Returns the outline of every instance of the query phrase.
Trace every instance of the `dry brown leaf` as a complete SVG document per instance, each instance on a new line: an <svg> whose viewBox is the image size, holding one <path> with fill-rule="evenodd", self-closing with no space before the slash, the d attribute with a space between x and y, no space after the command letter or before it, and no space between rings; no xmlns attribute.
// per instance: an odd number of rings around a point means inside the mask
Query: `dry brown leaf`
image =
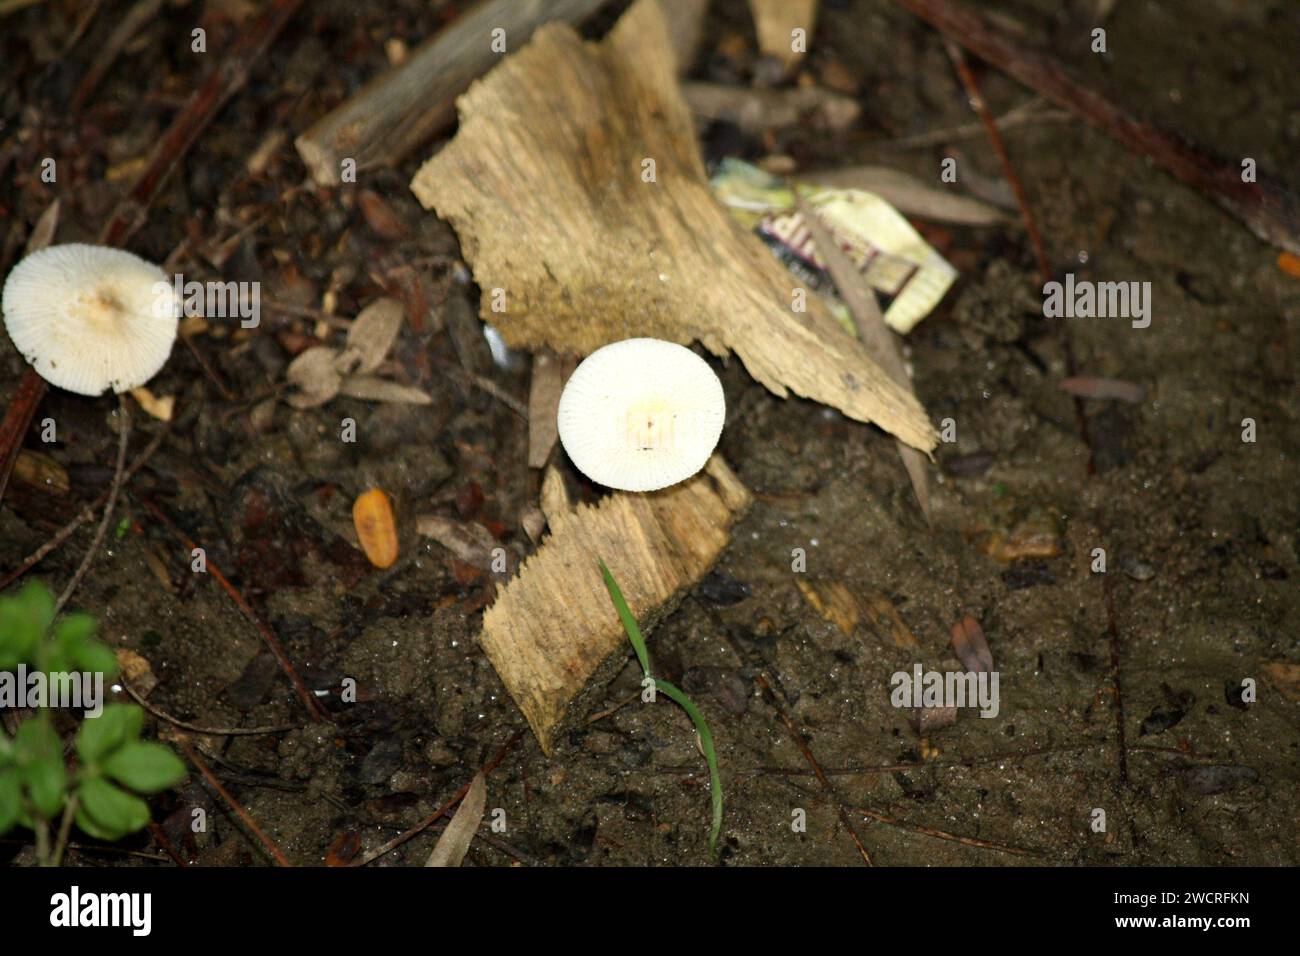
<svg viewBox="0 0 1300 956"><path fill-rule="evenodd" d="M117 648L114 652L122 675L133 690L141 696L147 698L156 686L158 682L147 659L132 650L124 648Z"/></svg>
<svg viewBox="0 0 1300 956"><path fill-rule="evenodd" d="M845 333L816 296L807 296L807 313L793 312L794 280L757 237L748 234L712 196L696 143L693 119L679 92L667 26L654 0L639 0L600 43L586 43L566 24L548 24L459 98L460 128L455 138L420 169L411 186L423 205L453 223L480 288L501 292L483 297L482 309L512 348L588 352L630 336L650 336L686 344L697 340L717 356L734 350L754 378L781 397L794 393L832 405L856 420L874 422L914 446L929 451L938 440L919 402L878 367L861 345ZM504 302L505 312L491 312L492 301Z"/></svg>
<svg viewBox="0 0 1300 956"><path fill-rule="evenodd" d="M466 563L485 570L491 566L492 551L500 546L491 533L483 526L473 522L463 523L436 515L425 515L417 519L417 530L420 534L433 538Z"/></svg>
<svg viewBox="0 0 1300 956"><path fill-rule="evenodd" d="M129 391L132 396L146 413L152 417L165 422L171 421L174 412L175 402L175 396L156 397L146 386L139 386Z"/></svg>
<svg viewBox="0 0 1300 956"><path fill-rule="evenodd" d="M991 672L994 668L993 658L983 631L978 621L968 615L951 626L951 648L968 671L979 673Z"/></svg>
<svg viewBox="0 0 1300 956"><path fill-rule="evenodd" d="M631 648L603 582L596 559L603 557L618 583L631 610L645 630L664 612L671 599L700 580L730 538L730 526L751 501L749 493L717 454L700 474L662 491L640 494L616 492L594 506L581 506L570 512L551 516L551 535L485 612L480 643L548 755L567 713L583 711L585 688L592 693L625 662Z"/></svg>
<svg viewBox="0 0 1300 956"><path fill-rule="evenodd" d="M426 864L427 867L456 867L460 866L483 819L486 808L486 780L481 770L475 776L466 794L448 825L439 838Z"/></svg>
<svg viewBox="0 0 1300 956"><path fill-rule="evenodd" d="M1282 694L1288 701L1295 702L1300 701L1300 663L1279 660L1267 662L1261 665L1263 671L1266 677Z"/></svg>
<svg viewBox="0 0 1300 956"><path fill-rule="evenodd" d="M348 396L365 400L401 404L426 405L432 402L430 396L419 388L405 385L372 375L350 375L342 383L338 393Z"/></svg>
<svg viewBox="0 0 1300 956"><path fill-rule="evenodd" d="M289 383L298 387L300 391L288 398L289 403L299 409L311 408L328 402L337 394L342 383L342 378L335 366L337 350L324 346L315 346L305 350L291 362L286 371L286 377Z"/></svg>
<svg viewBox="0 0 1300 956"><path fill-rule="evenodd" d="M347 339L347 348L340 354L337 366L341 374L366 374L374 371L383 362L401 329L404 319L404 306L396 299L384 297L376 300L365 307L357 316L348 330Z"/></svg>

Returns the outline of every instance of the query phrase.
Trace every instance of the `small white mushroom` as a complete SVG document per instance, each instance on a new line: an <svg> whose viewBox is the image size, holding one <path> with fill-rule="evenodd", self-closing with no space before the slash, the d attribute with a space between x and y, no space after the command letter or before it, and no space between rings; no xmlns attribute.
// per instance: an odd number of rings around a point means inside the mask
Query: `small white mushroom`
<svg viewBox="0 0 1300 956"><path fill-rule="evenodd" d="M120 249L82 244L65 244L45 248L23 259L12 269L4 285L2 300L5 327L16 348L44 379L54 385L84 395L99 395L109 388L120 393L144 384L160 370L170 353L178 327L174 289L161 268Z"/></svg>
<svg viewBox="0 0 1300 956"><path fill-rule="evenodd" d="M574 371L560 397L557 416L559 439L574 465L589 478L608 487L628 491L652 491L678 483L703 469L720 437L725 418L725 400L721 384L709 365L692 351L675 343L649 338L636 338L613 343L594 351Z"/></svg>

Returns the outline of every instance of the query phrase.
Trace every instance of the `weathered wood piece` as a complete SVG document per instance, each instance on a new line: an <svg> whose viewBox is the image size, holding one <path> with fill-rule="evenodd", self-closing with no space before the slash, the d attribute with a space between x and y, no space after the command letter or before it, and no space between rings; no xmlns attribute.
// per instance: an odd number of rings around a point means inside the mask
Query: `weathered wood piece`
<svg viewBox="0 0 1300 956"><path fill-rule="evenodd" d="M605 0L492 0L476 6L419 47L405 63L377 77L299 136L294 144L314 181L324 186L341 183L341 161L346 158L355 159L357 171L396 163L453 121L455 116L454 99L502 58L501 41L508 54L524 44L540 23L556 19L576 24L602 5Z"/></svg>
<svg viewBox="0 0 1300 956"><path fill-rule="evenodd" d="M490 311L487 295L480 309L512 347L588 353L607 343L634 336L650 336L686 344L697 340L717 356L733 349L753 377L782 398L792 392L834 406L856 420L874 422L915 447L929 451L937 438L918 401L875 363L862 345L844 332L815 295L798 295L797 283L757 238L747 233L712 196L694 136L694 123L676 82L674 54L661 11L653 0L638 0L601 43L586 43L567 25L549 24L460 98L461 125L457 137L422 167L411 184L419 200L455 226L480 288L501 290L506 311Z"/></svg>
<svg viewBox="0 0 1300 956"><path fill-rule="evenodd" d="M603 558L615 576L634 615L646 627L665 613L675 596L694 585L704 575L728 541L732 524L750 503L750 494L717 454L699 475L663 491L641 494L616 492L596 506L581 505L574 510L548 513L552 533L538 552L528 559L485 614L480 643L548 755L554 751L556 735L570 712L582 712L587 690L595 694L632 651L605 587L596 561Z"/></svg>

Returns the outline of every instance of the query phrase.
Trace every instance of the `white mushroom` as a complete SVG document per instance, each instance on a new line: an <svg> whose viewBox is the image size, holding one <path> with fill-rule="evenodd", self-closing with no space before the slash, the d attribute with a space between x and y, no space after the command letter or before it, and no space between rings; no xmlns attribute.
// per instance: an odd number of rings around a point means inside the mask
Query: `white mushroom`
<svg viewBox="0 0 1300 956"><path fill-rule="evenodd" d="M717 444L725 420L725 401L721 384L709 365L692 351L678 344L650 338L635 338L614 343L596 350L577 367L561 394L557 412L559 438L574 465L594 482L625 491L652 491L678 483L702 469Z"/></svg>
<svg viewBox="0 0 1300 956"><path fill-rule="evenodd" d="M3 289L2 304L6 329L16 348L44 379L56 386L85 395L99 395L110 387L118 394L143 384L159 371L170 354L178 326L173 288L162 269L124 250L83 244L49 246L22 259L9 274Z"/></svg>

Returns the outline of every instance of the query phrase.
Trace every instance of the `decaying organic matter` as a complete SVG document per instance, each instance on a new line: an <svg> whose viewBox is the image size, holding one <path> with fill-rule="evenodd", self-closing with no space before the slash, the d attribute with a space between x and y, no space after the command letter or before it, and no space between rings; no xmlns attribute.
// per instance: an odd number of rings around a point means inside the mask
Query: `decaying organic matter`
<svg viewBox="0 0 1300 956"><path fill-rule="evenodd" d="M486 612L480 642L500 677L527 718L543 750L550 755L567 711L586 686L599 687L598 673L608 661L620 662L628 649L624 632L603 584L596 559L601 556L616 573L630 609L640 618L668 613L673 597L701 579L730 538L730 526L750 504L750 494L717 454L698 476L657 493L615 493L594 507L581 506L572 511L547 514L552 534Z"/></svg>
<svg viewBox="0 0 1300 956"><path fill-rule="evenodd" d="M794 281L756 238L745 234L710 194L687 106L679 93L669 32L655 0L639 0L599 44L586 43L568 26L552 23L538 30L531 43L504 61L458 101L462 124L456 138L423 166L411 184L421 202L455 225L484 297L483 311L511 347L588 353L614 340L644 335L687 344L697 340L716 355L734 350L752 376L781 397L791 392L835 406L852 418L876 423L916 448L929 451L937 439L920 403L886 374L810 295L801 313Z"/></svg>

